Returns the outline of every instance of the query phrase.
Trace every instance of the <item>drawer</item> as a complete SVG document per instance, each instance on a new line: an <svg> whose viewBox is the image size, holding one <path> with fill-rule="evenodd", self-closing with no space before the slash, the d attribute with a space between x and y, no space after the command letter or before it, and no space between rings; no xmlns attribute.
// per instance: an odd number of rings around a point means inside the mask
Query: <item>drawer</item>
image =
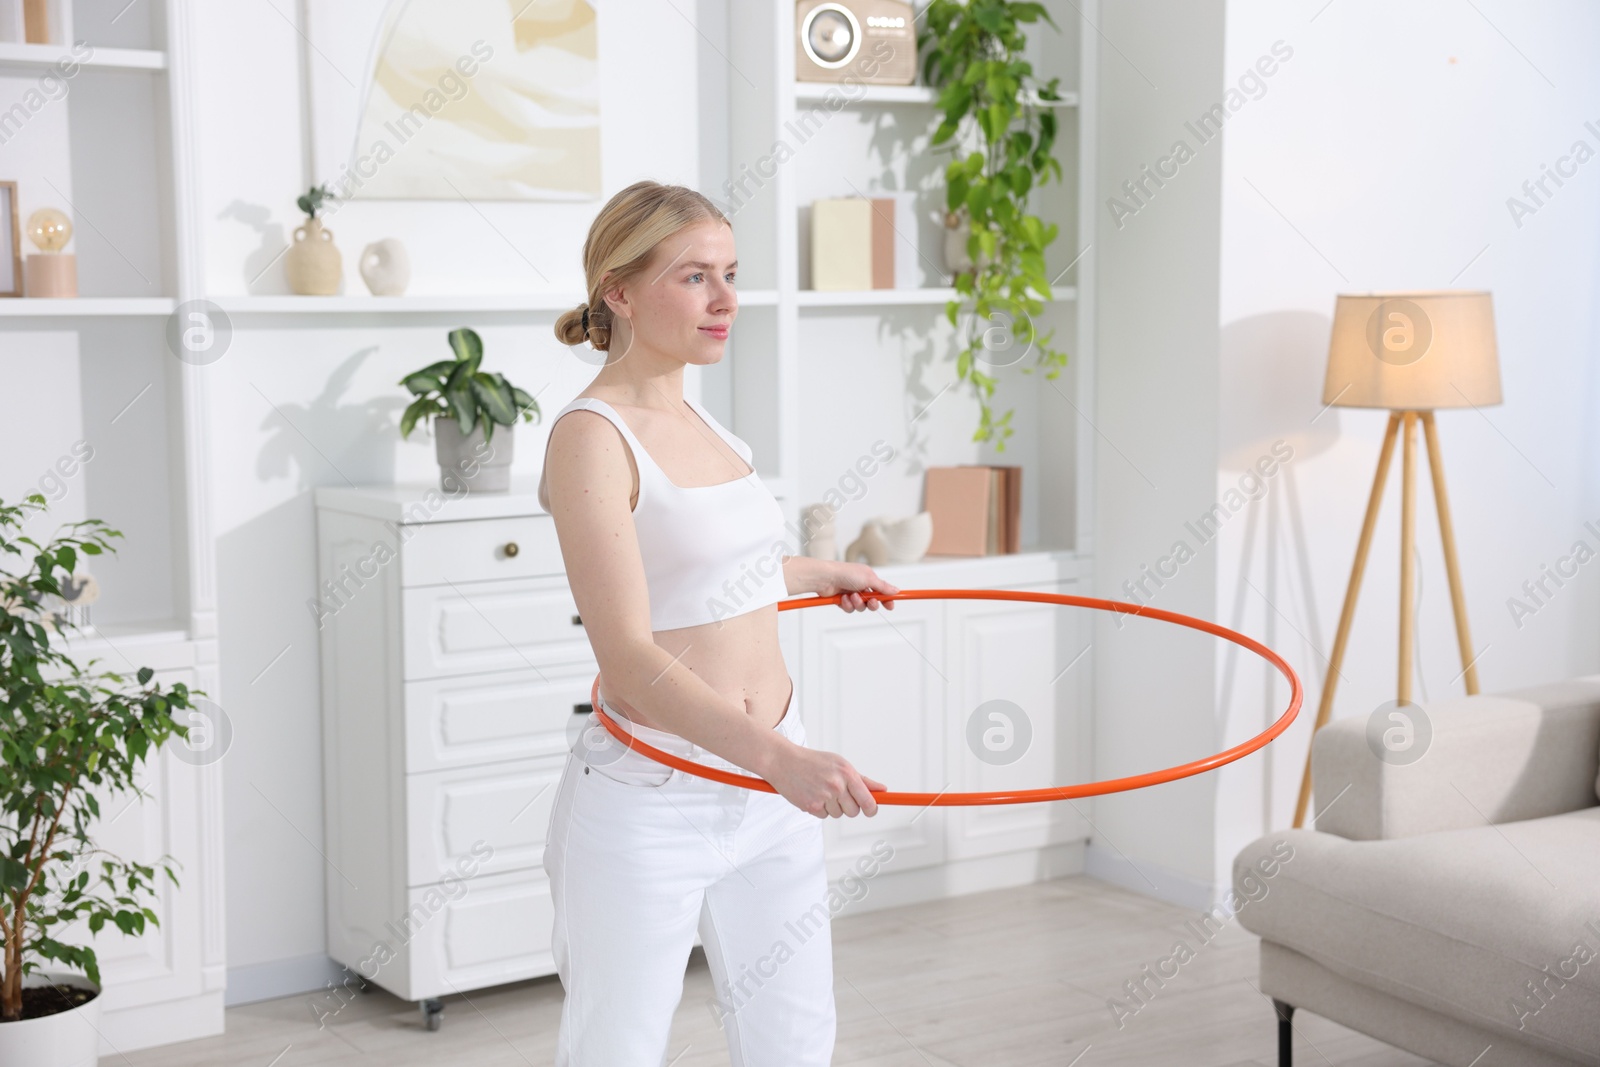
<svg viewBox="0 0 1600 1067"><path fill-rule="evenodd" d="M406 683L406 771L411 774L542 756L560 756L571 747L567 731L577 706L589 707L589 696L599 666L592 660L577 667L436 679Z"/></svg>
<svg viewBox="0 0 1600 1067"><path fill-rule="evenodd" d="M407 681L490 671L531 670L544 672L547 667L590 662L595 658L564 576L555 578L520 579L455 586L428 586L403 590L404 675Z"/></svg>
<svg viewBox="0 0 1600 1067"><path fill-rule="evenodd" d="M498 578L523 578L566 574L552 517L546 514L405 525L400 553L402 586L407 587L481 581Z"/></svg>
<svg viewBox="0 0 1600 1067"><path fill-rule="evenodd" d="M566 758L565 752L561 756L408 776L406 782L407 804L407 881L412 887L436 883L465 869L487 875L525 869L539 869L551 811Z"/></svg>
<svg viewBox="0 0 1600 1067"><path fill-rule="evenodd" d="M554 913L547 876L541 869L502 875L477 874L448 883L409 890L406 915L399 925L411 932L409 981L403 995L410 999L438 996L556 973L552 952Z"/></svg>

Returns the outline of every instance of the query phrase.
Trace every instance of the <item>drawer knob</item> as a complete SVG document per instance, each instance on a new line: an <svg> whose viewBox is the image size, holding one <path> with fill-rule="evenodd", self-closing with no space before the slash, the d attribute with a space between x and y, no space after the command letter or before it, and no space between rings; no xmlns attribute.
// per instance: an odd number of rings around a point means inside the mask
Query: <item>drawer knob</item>
<svg viewBox="0 0 1600 1067"><path fill-rule="evenodd" d="M513 541L505 544L503 551L505 556L509 558L513 558L517 556L520 550L518 544Z"/></svg>
<svg viewBox="0 0 1600 1067"><path fill-rule="evenodd" d="M571 617L572 625L577 626L582 626L583 624L580 615L575 614Z"/></svg>
<svg viewBox="0 0 1600 1067"><path fill-rule="evenodd" d="M573 713L579 715L592 714L593 710L592 703L587 703L575 704L573 707Z"/></svg>

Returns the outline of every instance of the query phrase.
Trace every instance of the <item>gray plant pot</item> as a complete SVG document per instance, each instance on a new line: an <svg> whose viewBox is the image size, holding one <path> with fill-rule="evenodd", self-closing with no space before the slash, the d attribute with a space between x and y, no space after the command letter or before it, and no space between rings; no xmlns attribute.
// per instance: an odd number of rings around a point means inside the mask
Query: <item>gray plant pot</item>
<svg viewBox="0 0 1600 1067"><path fill-rule="evenodd" d="M491 440L485 441L483 422L479 422L470 435L462 436L457 421L447 417L436 417L431 420L436 444L436 455L441 471L441 489L449 493L507 492L510 488L510 468L514 453L514 427L497 425Z"/></svg>

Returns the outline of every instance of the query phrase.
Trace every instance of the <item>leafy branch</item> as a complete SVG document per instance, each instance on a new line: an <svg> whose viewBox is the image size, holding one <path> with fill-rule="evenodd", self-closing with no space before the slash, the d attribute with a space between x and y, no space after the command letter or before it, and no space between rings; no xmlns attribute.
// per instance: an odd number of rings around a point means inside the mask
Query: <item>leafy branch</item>
<svg viewBox="0 0 1600 1067"><path fill-rule="evenodd" d="M966 249L974 267L955 276L956 297L946 307L951 326L966 303L979 322L1000 322L1008 344L1029 346L1049 380L1058 377L1067 360L1067 353L1049 347L1054 330L1040 337L1033 322L1051 296L1043 253L1058 235L1059 226L1027 213L1029 195L1036 186L1062 177L1062 168L1051 152L1058 129L1051 103L1059 101L1059 77L1040 83L1021 53L1027 41L1020 24L1053 20L1042 4L1001 0L930 0L919 40L926 84L940 88L937 105L943 117L930 142L934 147L949 143L956 156L945 167L947 210L966 220L970 230ZM970 383L980 406L980 424L973 441L994 440L1000 452L1011 435L1011 410L996 418L991 403L997 379L983 368L995 329L984 329L967 338L957 358L957 379ZM980 146L962 157L958 145L975 139Z"/></svg>

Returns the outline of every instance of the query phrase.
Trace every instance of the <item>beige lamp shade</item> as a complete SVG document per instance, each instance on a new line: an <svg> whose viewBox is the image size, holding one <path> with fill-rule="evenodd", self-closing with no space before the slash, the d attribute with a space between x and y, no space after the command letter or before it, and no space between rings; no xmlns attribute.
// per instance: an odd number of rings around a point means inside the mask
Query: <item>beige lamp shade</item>
<svg viewBox="0 0 1600 1067"><path fill-rule="evenodd" d="M1445 290L1337 295L1323 400L1328 405L1422 411L1435 409L1499 404L1502 398L1491 295L1488 291Z"/></svg>

